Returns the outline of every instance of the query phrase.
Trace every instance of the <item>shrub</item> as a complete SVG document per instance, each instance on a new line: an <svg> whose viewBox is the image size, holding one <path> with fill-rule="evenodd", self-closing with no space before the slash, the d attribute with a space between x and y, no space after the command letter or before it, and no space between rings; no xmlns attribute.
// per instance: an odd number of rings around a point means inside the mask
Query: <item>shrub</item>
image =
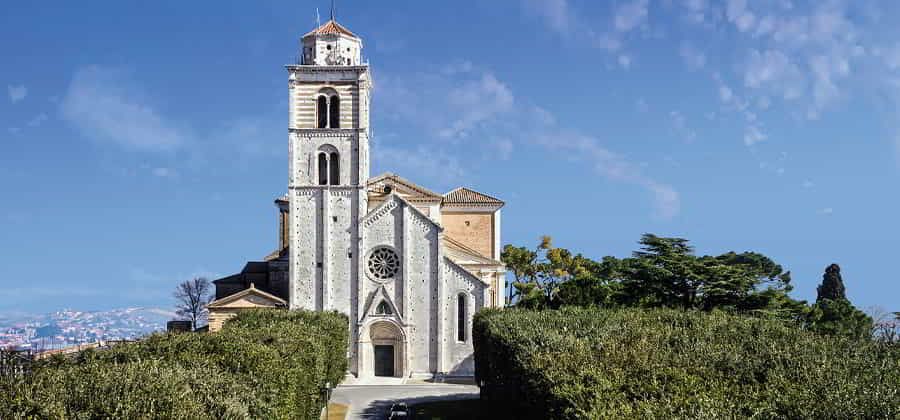
<svg viewBox="0 0 900 420"><path fill-rule="evenodd" d="M474 327L476 378L482 386L482 398L520 418L895 418L900 417L900 349L863 340L823 336L804 331L782 321L739 316L718 311L638 310L563 309L559 311L487 310L477 314Z"/></svg>
<svg viewBox="0 0 900 420"><path fill-rule="evenodd" d="M226 323L222 331L214 334L156 334L135 343L119 345L106 350L82 352L72 357L56 357L37 363L34 374L18 382L0 383L0 413L0 418L170 418L174 419L189 418L272 418L297 419L316 418L325 403L319 390L329 382L334 386L342 379L347 367L346 348L348 337L348 319L342 314L275 310L246 311Z"/></svg>

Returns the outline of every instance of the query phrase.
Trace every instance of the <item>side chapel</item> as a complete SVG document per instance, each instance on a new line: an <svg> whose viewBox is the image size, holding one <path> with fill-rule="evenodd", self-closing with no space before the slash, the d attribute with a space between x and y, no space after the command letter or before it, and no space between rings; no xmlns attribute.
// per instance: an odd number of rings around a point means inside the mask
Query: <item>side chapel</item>
<svg viewBox="0 0 900 420"><path fill-rule="evenodd" d="M349 376L360 378L379 376L422 378L473 375L472 317L480 308L504 306L505 268L500 259L502 200L461 186L442 195L390 172L370 178L370 115L373 81L368 63L362 60L363 39L332 19L302 37L299 65L287 65L289 96L288 140L289 178L287 194L274 200L279 213L279 247L261 261L247 263L241 272L215 281L217 299L208 305L210 332L220 329L224 321L246 307L280 307L320 311L337 310L350 317Z"/></svg>

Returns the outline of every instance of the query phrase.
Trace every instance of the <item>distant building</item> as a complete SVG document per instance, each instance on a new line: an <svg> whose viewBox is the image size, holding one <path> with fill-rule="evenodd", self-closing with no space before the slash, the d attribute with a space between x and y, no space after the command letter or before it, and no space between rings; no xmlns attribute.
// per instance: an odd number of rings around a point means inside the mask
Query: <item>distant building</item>
<svg viewBox="0 0 900 420"><path fill-rule="evenodd" d="M337 310L350 316L349 374L361 378L384 376L429 378L442 375L473 375L472 316L480 308L504 306L505 268L500 261L501 211L504 201L467 188L459 188L442 195L389 172L370 179L370 113L373 82L368 64L362 61L363 40L333 19L302 37L301 64L287 66L289 85L289 193L275 200L279 213L279 247L262 261L248 263L240 273L216 280L216 300L210 304L210 331L217 331L225 320L245 308L286 306L291 309Z"/></svg>

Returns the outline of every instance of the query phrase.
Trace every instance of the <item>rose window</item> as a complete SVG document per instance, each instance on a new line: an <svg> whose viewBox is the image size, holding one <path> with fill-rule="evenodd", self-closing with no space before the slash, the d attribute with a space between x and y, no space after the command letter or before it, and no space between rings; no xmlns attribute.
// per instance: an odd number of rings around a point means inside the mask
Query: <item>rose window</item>
<svg viewBox="0 0 900 420"><path fill-rule="evenodd" d="M400 260L396 252L389 248L376 248L369 256L367 264L368 269L371 275L377 279L384 280L392 278L398 273L400 266Z"/></svg>

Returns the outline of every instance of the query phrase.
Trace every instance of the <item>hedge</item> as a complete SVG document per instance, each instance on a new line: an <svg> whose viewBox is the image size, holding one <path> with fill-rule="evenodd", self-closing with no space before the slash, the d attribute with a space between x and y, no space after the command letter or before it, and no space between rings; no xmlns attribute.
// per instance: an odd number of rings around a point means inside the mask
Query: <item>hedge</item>
<svg viewBox="0 0 900 420"><path fill-rule="evenodd" d="M710 313L674 310L612 310L567 308L559 311L487 310L477 314L473 326L476 374L486 406L501 407L510 418L796 418L801 419L900 418L900 348L873 342L817 335L776 320L755 318L714 311Z"/></svg>
<svg viewBox="0 0 900 420"><path fill-rule="evenodd" d="M119 345L106 350L86 351L72 357L55 357L38 363L32 374L15 382L0 383L0 419L88 419L99 418L236 419L255 418L278 419L316 419L325 403L320 391L328 382L335 386L342 380L347 368L348 321L344 314L277 310L255 310L242 313L226 323L222 331L214 334L157 334L135 343Z"/></svg>

